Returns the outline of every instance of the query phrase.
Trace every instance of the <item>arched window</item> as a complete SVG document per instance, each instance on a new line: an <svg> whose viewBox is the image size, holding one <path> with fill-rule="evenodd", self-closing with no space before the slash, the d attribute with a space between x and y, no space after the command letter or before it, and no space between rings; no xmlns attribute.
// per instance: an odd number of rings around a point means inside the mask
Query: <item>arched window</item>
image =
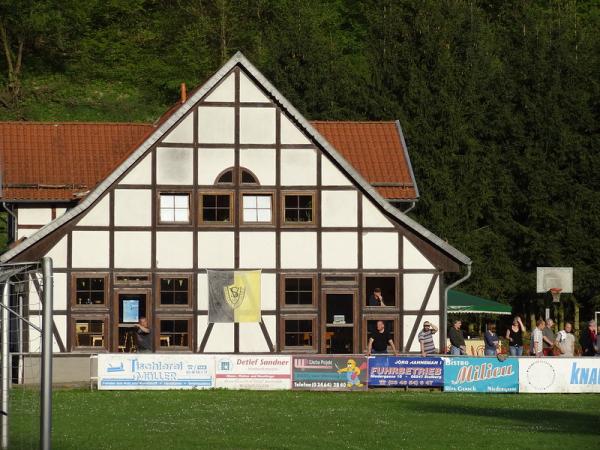
<svg viewBox="0 0 600 450"><path fill-rule="evenodd" d="M217 178L216 184L232 184L233 182L233 169L231 168L226 170L220 174Z"/></svg>
<svg viewBox="0 0 600 450"><path fill-rule="evenodd" d="M258 184L258 182L255 176L249 170L241 168L241 173L241 181L240 179L241 184Z"/></svg>
<svg viewBox="0 0 600 450"><path fill-rule="evenodd" d="M239 180L240 184L245 185L258 185L259 183L257 177L249 170L245 168L240 168L238 172L240 177ZM229 168L218 174L215 184L233 184L234 179L235 169L233 168Z"/></svg>

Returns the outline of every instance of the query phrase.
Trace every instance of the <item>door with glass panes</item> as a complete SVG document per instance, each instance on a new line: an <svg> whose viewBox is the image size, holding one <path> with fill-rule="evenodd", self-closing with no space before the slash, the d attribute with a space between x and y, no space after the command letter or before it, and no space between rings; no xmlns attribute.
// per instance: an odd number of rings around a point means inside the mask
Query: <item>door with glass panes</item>
<svg viewBox="0 0 600 450"><path fill-rule="evenodd" d="M356 289L329 289L327 288L322 290L322 325L321 352L328 354L349 354L356 353L358 341L357 303L358 293Z"/></svg>
<svg viewBox="0 0 600 450"><path fill-rule="evenodd" d="M141 317L146 317L151 330L152 328L152 322L150 300L152 297L152 289L123 288L117 288L114 293L113 322L114 326L113 339L113 351L129 353L137 351L137 343L136 336L138 328L136 327Z"/></svg>

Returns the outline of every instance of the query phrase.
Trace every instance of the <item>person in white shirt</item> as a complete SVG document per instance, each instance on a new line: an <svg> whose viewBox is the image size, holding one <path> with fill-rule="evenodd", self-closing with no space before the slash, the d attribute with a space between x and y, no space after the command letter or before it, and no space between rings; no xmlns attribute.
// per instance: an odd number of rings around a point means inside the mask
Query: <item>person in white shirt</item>
<svg viewBox="0 0 600 450"><path fill-rule="evenodd" d="M559 356L564 357L573 357L574 355L575 336L572 333L572 323L566 322L563 330L558 333L556 337L556 346L560 349L561 353Z"/></svg>
<svg viewBox="0 0 600 450"><path fill-rule="evenodd" d="M533 331L533 341L534 351L532 352L535 356L539 357L543 357L543 330L545 326L545 320L539 319L536 323L536 327Z"/></svg>

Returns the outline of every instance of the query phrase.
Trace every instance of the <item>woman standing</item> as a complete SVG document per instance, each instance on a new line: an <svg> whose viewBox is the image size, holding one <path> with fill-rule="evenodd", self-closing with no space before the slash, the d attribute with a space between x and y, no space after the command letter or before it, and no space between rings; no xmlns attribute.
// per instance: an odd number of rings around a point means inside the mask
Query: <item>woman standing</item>
<svg viewBox="0 0 600 450"><path fill-rule="evenodd" d="M484 336L485 346L485 350L484 352L485 356L496 356L498 348L499 343L499 339L496 333L496 325L493 323L489 323L487 329Z"/></svg>
<svg viewBox="0 0 600 450"><path fill-rule="evenodd" d="M525 329L521 320L519 316L514 318L514 319L511 327L507 330L506 337L509 342L509 350L511 356L522 356L523 352L523 333Z"/></svg>

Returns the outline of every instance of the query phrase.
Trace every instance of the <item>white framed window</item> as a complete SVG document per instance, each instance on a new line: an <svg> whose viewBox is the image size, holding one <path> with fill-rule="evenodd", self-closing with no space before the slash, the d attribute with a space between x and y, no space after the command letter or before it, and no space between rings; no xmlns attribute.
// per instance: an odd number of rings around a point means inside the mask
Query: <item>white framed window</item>
<svg viewBox="0 0 600 450"><path fill-rule="evenodd" d="M242 203L243 211L243 222L248 223L272 223L272 201L273 197L272 194L244 194Z"/></svg>
<svg viewBox="0 0 600 450"><path fill-rule="evenodd" d="M160 193L160 223L190 223L190 194L184 193Z"/></svg>

